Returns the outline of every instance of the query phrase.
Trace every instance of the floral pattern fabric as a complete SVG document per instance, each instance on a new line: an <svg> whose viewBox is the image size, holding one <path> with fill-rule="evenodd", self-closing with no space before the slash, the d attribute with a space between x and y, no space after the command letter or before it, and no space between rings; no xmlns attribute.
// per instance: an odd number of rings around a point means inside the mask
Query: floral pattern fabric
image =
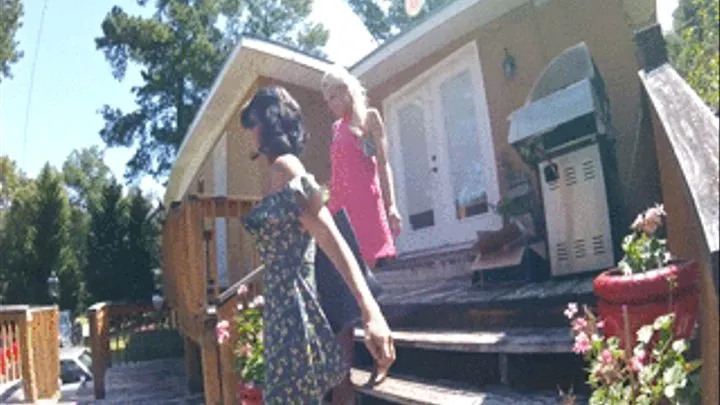
<svg viewBox="0 0 720 405"><path fill-rule="evenodd" d="M324 394L342 381L349 369L340 346L319 304L314 273L315 241L301 226L299 216L308 203L320 190L312 175L306 174L294 178L279 191L268 195L260 201L243 221L246 229L255 238L261 259L265 266L264 283L265 304L264 311L265 374L264 401L265 405L318 404Z"/></svg>

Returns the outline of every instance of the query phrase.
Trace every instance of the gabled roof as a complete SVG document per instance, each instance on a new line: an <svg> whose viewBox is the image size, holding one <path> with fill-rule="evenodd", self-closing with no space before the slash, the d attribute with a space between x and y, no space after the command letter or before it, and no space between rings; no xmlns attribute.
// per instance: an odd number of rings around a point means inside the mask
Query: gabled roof
<svg viewBox="0 0 720 405"><path fill-rule="evenodd" d="M174 201L181 200L206 157L212 150L221 136L232 115L248 94L258 77L267 77L311 89L317 90L322 76L331 64L330 62L277 43L250 37L243 37L225 63L214 83L209 94L196 115L181 145L170 175L164 198L164 205L168 206Z"/></svg>
<svg viewBox="0 0 720 405"><path fill-rule="evenodd" d="M428 56L442 49L449 44L514 9L529 2L531 0L455 0L436 10L407 30L388 41L355 64L350 70L355 75L369 88L373 88Z"/></svg>

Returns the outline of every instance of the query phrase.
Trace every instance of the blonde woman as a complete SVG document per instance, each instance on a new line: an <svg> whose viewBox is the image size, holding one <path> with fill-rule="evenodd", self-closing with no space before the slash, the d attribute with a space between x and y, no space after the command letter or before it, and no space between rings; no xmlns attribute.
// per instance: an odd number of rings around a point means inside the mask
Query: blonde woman
<svg viewBox="0 0 720 405"><path fill-rule="evenodd" d="M383 121L378 111L368 106L365 90L358 80L342 67L335 66L324 74L321 86L325 101L337 120L333 125L330 151L331 171L329 209L335 216L344 210L357 240L361 257L371 269L375 269L379 261L394 257L396 253L394 239L401 230L401 218L397 208L393 186L393 177L388 157L387 144ZM325 253L318 250L316 265L319 293L323 307L351 365L354 359L353 327L358 321L360 312L350 293L334 275ZM344 405L351 402L354 394L350 381L346 378L332 393L334 405ZM376 363L375 383L382 381L392 363ZM369 283L373 281L371 272L367 277Z"/></svg>

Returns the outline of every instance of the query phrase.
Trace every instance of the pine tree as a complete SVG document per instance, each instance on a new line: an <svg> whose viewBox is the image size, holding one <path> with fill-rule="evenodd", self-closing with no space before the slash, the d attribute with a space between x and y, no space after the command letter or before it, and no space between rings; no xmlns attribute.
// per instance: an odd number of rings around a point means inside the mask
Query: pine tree
<svg viewBox="0 0 720 405"><path fill-rule="evenodd" d="M90 231L88 237L88 258L84 273L86 282L86 288L91 302L97 302L109 300L123 300L124 285L127 281L125 274L125 240L126 209L122 196L122 186L113 178L103 189L101 202L98 207L91 209Z"/></svg>
<svg viewBox="0 0 720 405"><path fill-rule="evenodd" d="M29 280L29 297L32 303L50 303L47 281L49 276L54 272L59 279L60 291L59 303L61 308L75 310L78 301L79 281L77 265L75 261L70 242L70 209L67 195L64 188L61 175L47 163L41 171L36 181L37 187L37 211L33 222L36 232L33 244L33 249L37 258L36 265L30 269Z"/></svg>
<svg viewBox="0 0 720 405"><path fill-rule="evenodd" d="M152 209L151 205L139 189L134 189L128 197L129 212L126 233L126 249L127 267L125 272L127 280L127 298L134 301L149 301L154 291L154 280L152 271L159 265L158 257L159 249L158 242L159 230L157 222L150 216Z"/></svg>
<svg viewBox="0 0 720 405"><path fill-rule="evenodd" d="M99 134L109 147L139 146L126 167L126 177L134 179L146 173L160 177L168 172L184 136L222 66L236 43L239 33L252 35L277 41L316 53L327 41L328 33L321 25L307 23L310 12L313 0L159 0L154 3L155 13L150 17L128 15L120 6L113 7L102 23L103 36L95 40L97 49L103 52L116 79L123 80L129 63L140 67L143 84L133 88L138 109L128 112L106 105L100 110L106 124ZM139 0L139 5L147 6L148 0ZM222 18L226 23L224 29L219 23Z"/></svg>

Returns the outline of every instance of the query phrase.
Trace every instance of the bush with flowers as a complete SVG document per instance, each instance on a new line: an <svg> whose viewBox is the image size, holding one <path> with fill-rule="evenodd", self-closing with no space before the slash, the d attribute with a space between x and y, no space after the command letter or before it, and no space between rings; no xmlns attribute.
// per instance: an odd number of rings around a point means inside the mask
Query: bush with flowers
<svg viewBox="0 0 720 405"><path fill-rule="evenodd" d="M243 285L238 290L239 302L237 309L237 314L234 319L237 336L237 340L233 349L236 361L236 369L243 383L259 387L264 386L265 370L263 335L263 315L264 297L259 295L248 301L248 287ZM216 326L217 339L220 344L226 344L230 338L230 321L222 320Z"/></svg>
<svg viewBox="0 0 720 405"><path fill-rule="evenodd" d="M570 320L575 342L573 349L575 353L582 355L589 364L588 373L588 383L592 390L589 405L647 405L670 404L699 404L699 385L697 371L700 365L700 361L688 361L685 356L688 346L687 341L683 339L675 339L673 328L674 314L670 313L657 318L653 324L641 327L637 332L636 345L631 347L629 338L625 338L626 347L622 347L618 337L604 337L600 331L604 325L587 306L583 307L583 314L579 316L579 309L577 303L570 303L565 311L566 317Z"/></svg>

